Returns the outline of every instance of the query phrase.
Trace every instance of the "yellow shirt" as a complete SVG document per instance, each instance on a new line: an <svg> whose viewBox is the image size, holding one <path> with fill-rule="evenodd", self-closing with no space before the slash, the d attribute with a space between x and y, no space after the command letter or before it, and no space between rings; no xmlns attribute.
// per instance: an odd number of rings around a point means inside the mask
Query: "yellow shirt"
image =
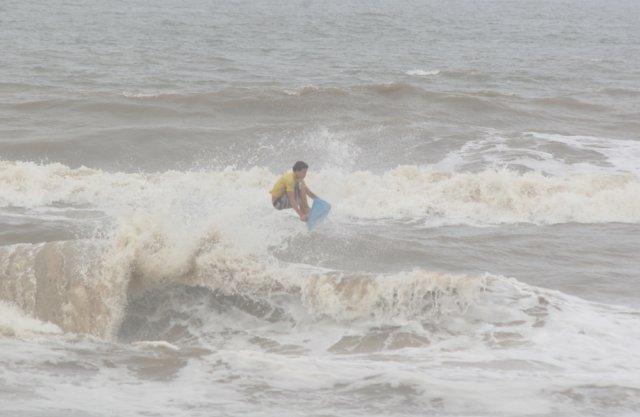
<svg viewBox="0 0 640 417"><path fill-rule="evenodd" d="M280 197L286 192L294 192L297 183L302 189L305 185L303 180L296 180L294 172L289 172L282 175L275 184L273 188L270 192L274 200Z"/></svg>

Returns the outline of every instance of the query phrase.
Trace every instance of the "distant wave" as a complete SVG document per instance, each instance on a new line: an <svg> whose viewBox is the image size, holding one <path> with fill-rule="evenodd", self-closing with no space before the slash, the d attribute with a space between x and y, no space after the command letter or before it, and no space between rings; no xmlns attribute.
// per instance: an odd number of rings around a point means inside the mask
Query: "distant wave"
<svg viewBox="0 0 640 417"><path fill-rule="evenodd" d="M640 97L640 89L635 89L615 88L611 87L609 88L603 88L599 90L599 92L615 97Z"/></svg>
<svg viewBox="0 0 640 417"><path fill-rule="evenodd" d="M307 100L341 100L361 96L386 96L390 94L397 94L408 97L414 96L430 100L445 100L449 97L456 96L473 98L476 94L470 93L465 94L434 92L411 83L399 82L358 84L347 86L333 86L305 85L293 88L289 87L276 87L226 88L214 91L202 92L183 92L156 90L124 91L118 93L96 92L89 94L69 96L55 95L50 97L11 103L15 109L22 111L49 109L60 107L82 110L86 107L102 111L117 110L121 107L124 111L134 109L138 106L156 105L162 110L169 105L182 104L223 107L244 104L265 105L276 102L283 104L289 103L293 106L299 106L301 97ZM406 73L417 76L428 76L437 75L439 71L425 71L417 70ZM479 96L487 97L486 93Z"/></svg>
<svg viewBox="0 0 640 417"><path fill-rule="evenodd" d="M595 111L600 112L608 110L609 108L605 106L597 104L585 102L573 97L557 96L558 97L553 97L534 99L533 103L547 107L559 107L573 110L588 111Z"/></svg>
<svg viewBox="0 0 640 417"><path fill-rule="evenodd" d="M380 105L389 106L389 98L407 99L404 105L433 105L447 107L456 112L495 113L501 117L518 116L529 116L531 111L537 111L541 108L559 108L577 111L597 112L608 111L614 108L605 105L571 97L524 97L498 90L458 91L434 91L419 83L393 81L386 83L355 84L346 86L328 85L304 85L296 87L230 87L214 91L196 92L183 92L156 90L110 92L97 92L81 95L57 95L23 101L14 99L8 106L19 112L58 112L71 111L89 114L116 114L134 118L144 116L152 118L178 116L184 109L180 106L187 106L192 111L217 111L235 115L247 113L271 114L276 110L293 115L300 112L333 110L336 106L359 107L378 100ZM405 73L420 78L439 76L459 77L462 73L470 77L481 76L473 72L464 72L412 70ZM535 106L530 111L525 106Z"/></svg>

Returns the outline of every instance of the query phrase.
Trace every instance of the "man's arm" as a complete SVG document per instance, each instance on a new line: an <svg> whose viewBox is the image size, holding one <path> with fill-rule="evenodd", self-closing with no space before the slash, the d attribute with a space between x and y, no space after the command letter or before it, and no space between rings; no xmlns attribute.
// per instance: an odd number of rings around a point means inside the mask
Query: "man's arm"
<svg viewBox="0 0 640 417"><path fill-rule="evenodd" d="M292 191L286 191L290 202L292 207L296 213L300 216L301 220L306 221L306 217L307 217L302 211L298 204L298 202L295 197L295 193Z"/></svg>
<svg viewBox="0 0 640 417"><path fill-rule="evenodd" d="M308 196L309 195L312 199L316 199L318 197L308 188L306 188L306 192Z"/></svg>

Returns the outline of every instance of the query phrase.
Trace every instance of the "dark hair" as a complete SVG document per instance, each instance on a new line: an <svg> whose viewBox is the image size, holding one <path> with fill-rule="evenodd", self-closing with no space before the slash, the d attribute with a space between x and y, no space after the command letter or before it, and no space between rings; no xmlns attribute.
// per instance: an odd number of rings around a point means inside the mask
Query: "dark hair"
<svg viewBox="0 0 640 417"><path fill-rule="evenodd" d="M308 169L308 164L302 161L297 161L292 168L294 172L301 171Z"/></svg>

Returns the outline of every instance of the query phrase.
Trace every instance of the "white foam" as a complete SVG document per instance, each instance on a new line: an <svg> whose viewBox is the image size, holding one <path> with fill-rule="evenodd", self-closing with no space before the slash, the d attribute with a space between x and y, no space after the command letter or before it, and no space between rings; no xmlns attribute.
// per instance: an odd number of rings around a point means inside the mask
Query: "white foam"
<svg viewBox="0 0 640 417"><path fill-rule="evenodd" d="M176 91L166 91L162 92L158 91L143 91L137 90L139 91L124 90L121 94L127 98L157 98L165 95L180 94Z"/></svg>
<svg viewBox="0 0 640 417"><path fill-rule="evenodd" d="M5 301L0 300L0 336L27 338L31 338L36 336L57 335L62 333L61 329L57 326L48 322L43 322L30 317L16 306Z"/></svg>
<svg viewBox="0 0 640 417"><path fill-rule="evenodd" d="M479 138L467 141L458 149L452 150L440 161L434 165L435 169L449 171L464 171L470 168L474 170L490 167L494 169L525 169L556 176L564 176L576 174L599 174L630 173L640 178L640 141L572 135L564 135L529 132L513 137L508 137L496 131L492 131ZM554 142L562 144L574 151L582 152L581 158L577 158L561 149L551 151L548 146Z"/></svg>
<svg viewBox="0 0 640 417"><path fill-rule="evenodd" d="M486 170L476 173L444 173L417 166L405 166L396 168L379 175L364 171L337 175L318 174L318 182L326 191L326 197L333 202L335 214L363 219L424 219L432 224L494 224L527 222L539 224L574 222L640 222L640 182L633 176L621 174L616 175L588 174L559 177L552 177L533 172L523 174L506 170Z"/></svg>
<svg viewBox="0 0 640 417"><path fill-rule="evenodd" d="M536 172L521 173L504 169L486 169L477 173L443 172L421 166L400 166L381 173L366 171L346 171L330 168L310 172L306 180L312 190L333 203L332 219L338 221L386 219L419 219L431 224L494 224L528 222L538 224L574 222L596 223L609 222L640 222L640 180L633 175L622 173L592 172L560 176L551 176ZM33 163L0 161L0 205L32 208L54 204L81 205L104 211L114 219L130 217L138 213L156 223L166 223L168 228L180 225L185 231L215 226L218 232L250 251L264 251L268 245L278 244L286 236L304 227L290 219L287 212L276 212L270 206L268 192L277 178L271 171L258 167L247 170L226 169L219 171L140 173L110 173L83 167L74 169L58 164L39 165Z"/></svg>
<svg viewBox="0 0 640 417"><path fill-rule="evenodd" d="M132 343L133 346L138 347L142 349L154 350L158 349L162 349L170 351L179 351L180 349L179 347L166 341L141 341Z"/></svg>
<svg viewBox="0 0 640 417"><path fill-rule="evenodd" d="M592 151L602 155L613 169L632 173L640 178L640 140L627 140L577 135L566 135L528 132L527 134L538 140L562 143L576 149Z"/></svg>
<svg viewBox="0 0 640 417"><path fill-rule="evenodd" d="M321 168L329 169L336 167L350 168L360 152L358 147L348 140L347 135L342 133L333 132L326 128L321 128L306 132L301 139L307 149L313 150L318 154L323 155L323 160Z"/></svg>
<svg viewBox="0 0 640 417"><path fill-rule="evenodd" d="M381 322L385 324L408 322L417 318L424 319L430 316L445 315L462 311L479 296L485 286L485 277L471 277L420 270L383 276L350 274L342 275L325 274L311 277L302 283L302 295L304 304L317 316L328 316L340 321L351 321L364 318L370 326L372 322Z"/></svg>
<svg viewBox="0 0 640 417"><path fill-rule="evenodd" d="M415 70L410 70L406 72L407 75L424 77L433 76L440 74L440 70L429 70L413 69Z"/></svg>

